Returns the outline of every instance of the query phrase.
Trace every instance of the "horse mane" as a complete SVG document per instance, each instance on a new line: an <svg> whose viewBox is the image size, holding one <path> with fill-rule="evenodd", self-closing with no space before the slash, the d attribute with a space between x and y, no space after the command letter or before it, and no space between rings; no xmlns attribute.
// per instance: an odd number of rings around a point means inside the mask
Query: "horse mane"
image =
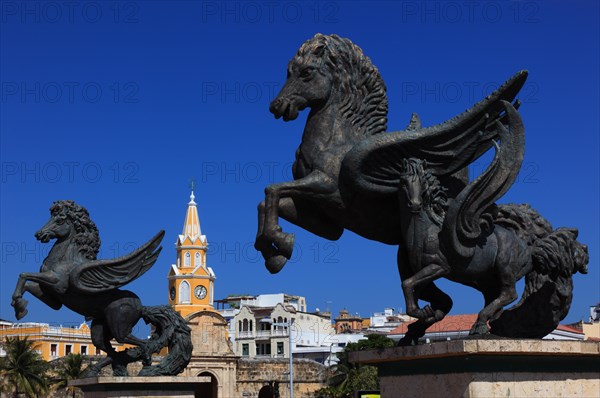
<svg viewBox="0 0 600 398"><path fill-rule="evenodd" d="M50 209L52 217L61 217L68 218L72 223L76 232L73 241L79 245L79 252L83 254L86 259L95 260L99 251L101 242L99 236L99 232L95 224L91 219L87 210L71 200L54 201Z"/></svg>
<svg viewBox="0 0 600 398"><path fill-rule="evenodd" d="M324 35L319 33L301 45L294 59L301 64L307 58L316 56L329 70L342 95L340 112L360 134L368 136L387 131L387 124L388 102L385 84L378 71L369 58L363 54L362 50L348 39L333 35Z"/></svg>
<svg viewBox="0 0 600 398"><path fill-rule="evenodd" d="M423 186L423 199L424 207L428 215L435 224L441 227L445 217L447 209L447 202L446 189L441 185L439 180L428 168L425 160L410 158L403 161L403 166L404 170L402 175L417 175L420 179Z"/></svg>

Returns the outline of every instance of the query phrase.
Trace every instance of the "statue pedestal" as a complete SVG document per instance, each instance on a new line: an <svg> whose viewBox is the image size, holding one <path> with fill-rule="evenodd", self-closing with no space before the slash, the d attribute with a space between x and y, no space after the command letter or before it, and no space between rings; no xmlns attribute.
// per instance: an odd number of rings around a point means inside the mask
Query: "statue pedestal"
<svg viewBox="0 0 600 398"><path fill-rule="evenodd" d="M380 377L382 398L406 397L556 397L560 396L579 397L600 397L600 342L541 340L494 340L480 339L437 342L423 345L356 352L350 354L350 362L376 366Z"/></svg>
<svg viewBox="0 0 600 398"><path fill-rule="evenodd" d="M149 397L154 398L194 398L197 390L201 387L203 383L210 383L212 378L203 376L195 377L158 376L160 377L93 377L76 380L69 382L69 386L79 387L84 393L85 398Z"/></svg>

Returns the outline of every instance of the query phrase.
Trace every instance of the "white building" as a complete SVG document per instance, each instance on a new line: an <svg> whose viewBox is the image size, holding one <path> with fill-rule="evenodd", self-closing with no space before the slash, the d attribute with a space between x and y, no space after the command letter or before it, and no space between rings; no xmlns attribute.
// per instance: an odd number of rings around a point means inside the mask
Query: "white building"
<svg viewBox="0 0 600 398"><path fill-rule="evenodd" d="M376 332L387 333L398 327L402 323L407 322L415 320L406 314L396 313L393 308L386 308L383 312L375 313L370 317L369 321L368 332Z"/></svg>
<svg viewBox="0 0 600 398"><path fill-rule="evenodd" d="M228 305L228 307L220 310L221 315L228 320L230 338L235 354L242 357L253 358L289 358L290 328L291 322L291 333L292 355L297 358L310 358L322 363L330 362L331 351L337 351L338 342L329 315L318 313L307 313L306 299L301 296L294 296L281 293L255 296L237 296L217 301L218 304Z"/></svg>

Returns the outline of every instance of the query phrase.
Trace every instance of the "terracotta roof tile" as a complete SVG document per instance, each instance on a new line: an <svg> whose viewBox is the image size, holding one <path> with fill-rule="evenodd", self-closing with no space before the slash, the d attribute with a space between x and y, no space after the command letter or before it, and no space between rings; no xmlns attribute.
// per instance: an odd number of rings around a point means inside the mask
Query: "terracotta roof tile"
<svg viewBox="0 0 600 398"><path fill-rule="evenodd" d="M469 331L477 318L477 314L463 314L461 315L448 315L441 321L430 327L427 331L429 333L452 332L458 332ZM403 323L387 334L393 335L404 334L408 331L408 326L415 321L408 322ZM583 334L582 331L574 327L560 324L556 329L572 333Z"/></svg>
<svg viewBox="0 0 600 398"><path fill-rule="evenodd" d="M579 329L571 326L559 324L556 329L559 330L565 331L578 334L583 334L581 335L585 334Z"/></svg>
<svg viewBox="0 0 600 398"><path fill-rule="evenodd" d="M428 329L428 332L450 332L469 331L477 318L477 314L464 314L462 315L451 315L447 316L441 321L435 324ZM403 323L399 326L387 334L406 334L408 325L409 325L415 321Z"/></svg>

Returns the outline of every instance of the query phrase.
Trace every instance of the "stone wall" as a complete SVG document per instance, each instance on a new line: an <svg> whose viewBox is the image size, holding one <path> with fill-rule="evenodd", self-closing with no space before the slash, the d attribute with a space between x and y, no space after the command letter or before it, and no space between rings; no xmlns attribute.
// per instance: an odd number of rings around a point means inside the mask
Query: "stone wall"
<svg viewBox="0 0 600 398"><path fill-rule="evenodd" d="M258 397L259 392L262 387L271 383L279 382L279 392L281 398L285 398L289 397L289 359L239 359L237 365L237 385L236 389L238 397ZM296 359L293 366L294 398L314 398L314 392L326 386L325 382L328 375L328 369L323 365L314 361L305 359Z"/></svg>
<svg viewBox="0 0 600 398"><path fill-rule="evenodd" d="M514 397L600 397L600 342L509 339L468 339L434 343L415 346L351 352L350 361L357 363L377 366L381 384L381 398L397 398L400 391L402 397L411 398L442 396L471 398Z"/></svg>

